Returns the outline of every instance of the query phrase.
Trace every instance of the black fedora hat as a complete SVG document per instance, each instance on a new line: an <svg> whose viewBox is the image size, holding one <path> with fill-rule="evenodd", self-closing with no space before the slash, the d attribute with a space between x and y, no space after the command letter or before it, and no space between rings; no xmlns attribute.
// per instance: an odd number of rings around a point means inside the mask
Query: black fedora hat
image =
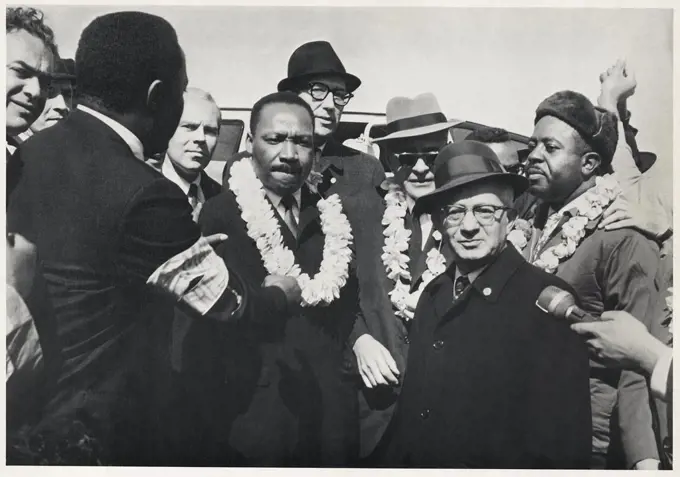
<svg viewBox="0 0 680 477"><path fill-rule="evenodd" d="M514 189L515 198L528 188L529 182L525 177L505 172L493 150L483 143L465 140L460 142L450 144L442 149L435 160L434 169L434 179L436 190L421 197L417 201L418 208L423 211L432 210L440 201L442 195L455 189L475 182L486 181L491 179L508 184Z"/></svg>
<svg viewBox="0 0 680 477"><path fill-rule="evenodd" d="M329 42L325 41L314 41L303 44L292 53L288 63L288 76L278 83L278 91L290 90L297 83L311 78L318 75L335 75L341 77L345 80L348 92L352 92L360 86L361 80L357 77L346 72L345 68L341 61Z"/></svg>

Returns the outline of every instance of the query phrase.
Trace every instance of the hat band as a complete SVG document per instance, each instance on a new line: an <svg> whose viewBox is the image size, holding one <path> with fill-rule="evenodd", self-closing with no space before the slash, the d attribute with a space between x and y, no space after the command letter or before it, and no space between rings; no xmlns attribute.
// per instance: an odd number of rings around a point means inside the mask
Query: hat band
<svg viewBox="0 0 680 477"><path fill-rule="evenodd" d="M399 119L388 123L386 128L389 135L390 134L404 130L408 130L447 122L446 116L440 112L432 113Z"/></svg>

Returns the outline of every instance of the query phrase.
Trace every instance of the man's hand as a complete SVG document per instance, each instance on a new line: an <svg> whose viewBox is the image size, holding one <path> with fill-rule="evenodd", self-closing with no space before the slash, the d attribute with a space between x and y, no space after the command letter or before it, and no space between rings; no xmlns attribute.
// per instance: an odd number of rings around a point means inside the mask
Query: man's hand
<svg viewBox="0 0 680 477"><path fill-rule="evenodd" d="M387 349L378 341L368 334L364 334L357 339L353 347L353 350L357 358L359 372L366 387L371 388L381 385L399 384L399 371L395 361Z"/></svg>
<svg viewBox="0 0 680 477"><path fill-rule="evenodd" d="M627 67L624 60L618 60L616 64L600 75L601 91L598 101L599 106L610 111L618 116L618 104L634 94L637 84L634 73L631 69Z"/></svg>
<svg viewBox="0 0 680 477"><path fill-rule="evenodd" d="M602 314L600 321L572 324L571 329L587 338L587 343L594 355L600 362L610 367L636 370L641 369L651 374L656 363L665 350L665 346L649 333L644 324L625 311L607 311Z"/></svg>
<svg viewBox="0 0 680 477"><path fill-rule="evenodd" d="M13 287L25 301L29 295L32 289L37 263L37 254L36 247L30 242L22 236L18 234L8 234L6 246L6 262L7 284Z"/></svg>
<svg viewBox="0 0 680 477"><path fill-rule="evenodd" d="M660 461L652 458L647 458L649 459L644 459L636 463L633 469L636 470L660 470Z"/></svg>
<svg viewBox="0 0 680 477"><path fill-rule="evenodd" d="M611 205L604 210L601 221L598 225L598 229L603 229L608 231L626 228L632 228L651 238L655 239L665 231L660 230L662 222L655 211L645 209L639 205L632 203L621 194Z"/></svg>
<svg viewBox="0 0 680 477"><path fill-rule="evenodd" d="M267 287L273 286L281 289L285 293L289 306L298 306L301 302L301 290L296 278L278 275L270 275L264 278L262 286Z"/></svg>

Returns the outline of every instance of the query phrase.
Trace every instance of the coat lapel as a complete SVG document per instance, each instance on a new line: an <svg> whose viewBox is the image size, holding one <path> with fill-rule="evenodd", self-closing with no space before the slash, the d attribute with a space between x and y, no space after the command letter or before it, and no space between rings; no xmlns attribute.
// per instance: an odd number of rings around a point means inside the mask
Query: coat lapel
<svg viewBox="0 0 680 477"><path fill-rule="evenodd" d="M320 213L316 205L320 197L318 194L313 194L306 186L302 186L301 205L299 221L299 236L298 241L302 241L305 236L313 232L315 228L312 225L320 223Z"/></svg>
<svg viewBox="0 0 680 477"><path fill-rule="evenodd" d="M427 267L427 252L434 247L435 243L433 236L434 227L433 227L425 242L425 246L422 250L418 249L416 253L417 261L412 264L412 269L411 273L412 277L411 284L411 291L415 290L419 285L423 274ZM422 239L420 241L422 244ZM420 227L418 227L419 231Z"/></svg>

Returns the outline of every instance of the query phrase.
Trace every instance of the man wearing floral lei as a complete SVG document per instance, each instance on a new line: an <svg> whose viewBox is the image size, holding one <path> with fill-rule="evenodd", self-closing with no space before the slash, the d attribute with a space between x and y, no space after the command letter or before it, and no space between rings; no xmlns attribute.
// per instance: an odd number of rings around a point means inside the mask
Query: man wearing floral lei
<svg viewBox="0 0 680 477"><path fill-rule="evenodd" d="M308 104L293 92L279 92L263 97L253 106L247 145L250 156L233 163L227 189L206 203L199 219L202 229L226 233L229 239L216 250L229 265L242 272L247 287L259 288L269 274L285 282L280 299L252 305L238 324L213 331L213 336L200 335L197 349L223 382L223 389L216 393L204 411L212 423L206 441L214 441L214 464L257 466L341 466L355 464L358 453L358 420L355 383L352 379L347 340L358 311L357 286L352 263L352 230L337 193L323 198L305 184L314 160L314 115ZM222 369L213 362L220 356ZM212 341L215 349L205 351Z"/></svg>
<svg viewBox="0 0 680 477"><path fill-rule="evenodd" d="M372 276L373 280L360 280L360 288L362 313L357 320L350 339L363 385L359 392L361 457L368 456L381 438L392 415L403 376L409 343L408 332L417 300L425 286L436 276L445 270L450 250L434 226L429 213L419 213L414 207L417 198L434 190L433 164L439 150L448 143L448 130L460 121L445 118L434 95L427 93L412 98L396 97L388 100L386 114L388 135L376 141L387 150L394 177L385 183L386 194L376 217L355 233L359 271Z"/></svg>
<svg viewBox="0 0 680 477"><path fill-rule="evenodd" d="M606 230L598 227L604 211L618 195L620 187L613 175L611 165L619 140L616 116L609 111L596 107L582 94L571 91L561 91L550 96L539 105L536 111L534 132L530 141L527 174L530 184L529 192L541 200L532 227L520 226L507 237L534 265L558 276L573 286L584 309L593 316L600 316L604 311L625 310L649 326L648 310L658 297L654 281L658 265L658 247L635 229ZM636 372L607 369L593 356L591 363L591 406L593 418L592 468L656 468L659 458L652 426L652 419L645 379ZM520 230L530 231L528 241Z"/></svg>

